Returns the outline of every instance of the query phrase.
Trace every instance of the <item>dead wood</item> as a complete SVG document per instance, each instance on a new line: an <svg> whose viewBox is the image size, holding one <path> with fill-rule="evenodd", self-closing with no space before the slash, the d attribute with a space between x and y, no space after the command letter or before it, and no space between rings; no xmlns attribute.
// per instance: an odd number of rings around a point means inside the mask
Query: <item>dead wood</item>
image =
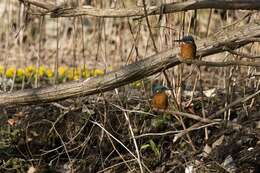
<svg viewBox="0 0 260 173"><path fill-rule="evenodd" d="M178 51L176 47L175 49L164 51L146 58L142 60L132 64L123 67L117 71L111 72L103 76L95 77L90 78L83 81L67 83L57 85L44 88L29 89L21 91L17 91L10 93L5 93L0 95L0 106L23 105L34 104L38 103L51 102L68 98L73 97L87 95L91 95L108 91L144 78L152 75L166 69L177 65L181 63L177 56L178 56ZM252 42L253 38L260 37L260 25L253 25L240 28L236 31L232 32L229 36L226 35L220 36L214 41L201 42L199 41L197 42L199 49L197 53L197 57L202 57L222 52L226 50L233 50ZM206 65L206 63L201 65ZM233 65L232 63L229 65Z"/></svg>
<svg viewBox="0 0 260 173"><path fill-rule="evenodd" d="M181 2L175 3L163 4L160 6L152 6L147 8L147 15L156 15L164 13L171 13L190 10L201 9L227 9L256 10L260 10L260 1L258 0L218 0L201 0L199 1L195 0L192 1ZM51 17L69 17L86 15L98 17L113 17L111 18L119 17L117 18L126 17L137 17L144 16L145 14L143 7L128 8L116 9L101 9L90 6L84 6L76 8L63 8L57 7L53 4L47 2L32 0L20 0L20 1L31 4L38 7L45 9L52 12Z"/></svg>

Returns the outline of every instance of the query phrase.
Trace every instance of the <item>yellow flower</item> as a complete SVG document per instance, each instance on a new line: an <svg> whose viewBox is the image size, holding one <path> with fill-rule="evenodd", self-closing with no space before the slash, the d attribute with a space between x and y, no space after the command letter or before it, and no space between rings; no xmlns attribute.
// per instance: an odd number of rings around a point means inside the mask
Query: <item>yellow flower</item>
<svg viewBox="0 0 260 173"><path fill-rule="evenodd" d="M79 67L75 69L75 74L74 75L80 76L81 74L81 68Z"/></svg>
<svg viewBox="0 0 260 173"><path fill-rule="evenodd" d="M87 78L91 76L91 71L89 69L85 68L82 70L82 76L83 78Z"/></svg>
<svg viewBox="0 0 260 173"><path fill-rule="evenodd" d="M22 68L18 68L17 72L17 76L20 78L22 78L24 74L24 70Z"/></svg>
<svg viewBox="0 0 260 173"><path fill-rule="evenodd" d="M95 69L93 73L94 76L104 75L104 70L100 69Z"/></svg>
<svg viewBox="0 0 260 173"><path fill-rule="evenodd" d="M27 68L26 66L25 72L25 76L27 77L31 77L34 73L35 75L36 69L34 66L29 66Z"/></svg>
<svg viewBox="0 0 260 173"><path fill-rule="evenodd" d="M73 78L73 80L79 80L80 76L76 74L75 74Z"/></svg>
<svg viewBox="0 0 260 173"><path fill-rule="evenodd" d="M68 70L68 68L66 67L59 67L58 70L58 74L60 77L64 77L66 74Z"/></svg>
<svg viewBox="0 0 260 173"><path fill-rule="evenodd" d="M12 67L8 69L7 68L6 75L7 78L12 78L13 77L16 70L16 68Z"/></svg>
<svg viewBox="0 0 260 173"><path fill-rule="evenodd" d="M73 69L69 69L68 71L68 75L67 76L69 80L73 80L74 74Z"/></svg>
<svg viewBox="0 0 260 173"><path fill-rule="evenodd" d="M53 71L49 68L46 70L46 74L48 78L52 78L54 75Z"/></svg>
<svg viewBox="0 0 260 173"><path fill-rule="evenodd" d="M1 76L4 72L4 67L2 66L0 66L0 74Z"/></svg>
<svg viewBox="0 0 260 173"><path fill-rule="evenodd" d="M38 70L38 73L39 77L43 77L45 73L45 71L46 71L44 66L40 66Z"/></svg>

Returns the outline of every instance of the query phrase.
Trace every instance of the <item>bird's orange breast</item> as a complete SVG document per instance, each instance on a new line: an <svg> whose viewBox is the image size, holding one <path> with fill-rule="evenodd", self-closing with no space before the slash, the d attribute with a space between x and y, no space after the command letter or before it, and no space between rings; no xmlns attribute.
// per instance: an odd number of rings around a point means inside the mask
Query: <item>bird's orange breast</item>
<svg viewBox="0 0 260 173"><path fill-rule="evenodd" d="M165 109L163 110L167 109L168 105L168 97L166 93L164 92L160 92L158 93L157 93L153 96L152 103L153 108L158 109Z"/></svg>
<svg viewBox="0 0 260 173"><path fill-rule="evenodd" d="M180 54L183 59L195 59L196 55L196 49L194 45L192 44L183 43L182 45L181 43L181 50Z"/></svg>

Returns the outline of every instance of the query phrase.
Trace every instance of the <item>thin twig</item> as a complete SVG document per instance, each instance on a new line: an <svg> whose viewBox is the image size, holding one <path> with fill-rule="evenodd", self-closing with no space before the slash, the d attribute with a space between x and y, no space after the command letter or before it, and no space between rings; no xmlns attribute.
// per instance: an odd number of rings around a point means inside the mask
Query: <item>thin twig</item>
<svg viewBox="0 0 260 173"><path fill-rule="evenodd" d="M213 122L215 123L211 123L203 125L196 127L195 126L191 128L185 129L187 130L180 130L170 131L159 133L150 133L142 134L134 137L137 138L135 139L151 136L161 136L170 135L179 134L186 133L192 131L201 129L207 127L217 125L220 123L218 122Z"/></svg>
<svg viewBox="0 0 260 173"><path fill-rule="evenodd" d="M255 59L260 58L260 56L255 56L248 54L236 51L237 50L228 50L228 52L230 52L232 54L239 56L243 58Z"/></svg>
<svg viewBox="0 0 260 173"><path fill-rule="evenodd" d="M260 96L260 90L259 90L253 94L246 96L242 98L240 98L231 103L215 113L210 115L210 116L207 117L212 119L217 117L223 113L227 110L234 106L236 106L238 104L243 103L258 96L259 94ZM174 140L172 141L175 142L184 135L190 131L195 128L197 128L201 126L201 122L199 122L195 124L188 128L187 131L184 131L176 135L175 136Z"/></svg>
<svg viewBox="0 0 260 173"><path fill-rule="evenodd" d="M155 42L151 28L148 16L147 14L149 14L147 12L145 0L142 0L143 4L143 6L145 17L149 32L151 40L152 40L153 46L156 52L158 52L157 46L156 46Z"/></svg>
<svg viewBox="0 0 260 173"><path fill-rule="evenodd" d="M241 66L245 66L260 67L260 62L256 62L242 61L234 61L218 62L203 61L199 60L184 60L186 61L181 61L187 63L196 64L198 66L202 66L215 67L219 67L234 66L234 65Z"/></svg>
<svg viewBox="0 0 260 173"><path fill-rule="evenodd" d="M113 138L116 142L117 142L124 148L128 151L130 155L131 155L137 160L139 159L129 150L131 149L129 149L119 140L115 137L109 132L100 124L96 122L90 120L90 122L91 122L99 127L106 132L106 134ZM142 164L146 169L148 171L150 170L142 163Z"/></svg>

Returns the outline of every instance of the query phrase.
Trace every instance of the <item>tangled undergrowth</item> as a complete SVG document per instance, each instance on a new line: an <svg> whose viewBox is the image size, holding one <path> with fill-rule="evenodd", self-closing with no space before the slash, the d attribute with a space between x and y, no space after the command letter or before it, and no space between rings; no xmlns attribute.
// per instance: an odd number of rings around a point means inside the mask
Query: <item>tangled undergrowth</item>
<svg viewBox="0 0 260 173"><path fill-rule="evenodd" d="M68 171L79 172L126 172L130 169L134 172L139 172L135 145L139 146L139 155L145 172L183 172L189 170L193 170L197 172L222 172L231 171L246 172L259 171L260 150L259 141L260 101L258 96L253 103L249 101L242 104L245 106L235 106L228 110L226 120L219 116L204 122L189 118L176 113L171 96L170 107L166 112L154 112L150 106L150 81L143 82L142 87L136 88L135 84L119 88L116 92L109 92L94 96L76 98L54 103L23 107L12 109L5 108L1 113L1 148L0 152L2 157L1 170L15 172L23 172L30 169L35 169L40 172L48 171L55 172L64 172ZM225 103L221 101L227 93L220 89L210 96L205 94L201 99L201 95L194 96L191 106L184 108L183 112L202 116L204 106L206 115L212 115L223 107ZM237 88L232 96L234 100L241 98L241 90ZM176 138L184 129L195 126L189 133ZM253 94L256 88L251 88L245 95ZM182 98L184 102L190 100L189 95Z"/></svg>

